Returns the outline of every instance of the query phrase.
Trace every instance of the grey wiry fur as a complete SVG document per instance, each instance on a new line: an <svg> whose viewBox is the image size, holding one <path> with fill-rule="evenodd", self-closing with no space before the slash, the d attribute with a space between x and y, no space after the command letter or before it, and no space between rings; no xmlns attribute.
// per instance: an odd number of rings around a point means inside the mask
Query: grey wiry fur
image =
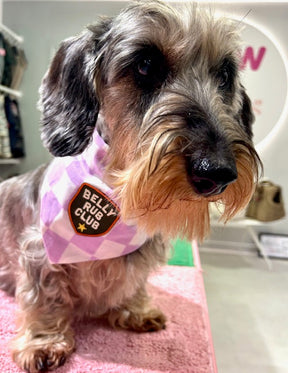
<svg viewBox="0 0 288 373"><path fill-rule="evenodd" d="M38 189L45 174L45 167L23 176L1 183L0 219L2 228L0 266L0 286L11 293L15 293L20 306L19 329L12 347L13 360L22 368L30 372L50 370L62 364L75 347L71 325L74 317L105 316L111 325L141 331L159 330L165 326L165 318L161 311L150 306L145 289L145 283L150 272L165 262L169 249L167 242L178 234L189 238L203 238L209 227L208 204L212 201L219 201L225 205L224 219L228 219L247 204L251 195L260 162L252 144L252 127L253 117L250 101L241 84L239 70L239 36L234 24L226 20L215 19L194 6L178 10L158 1L135 2L113 19L102 19L79 36L67 40L62 43L42 83L40 105L42 112L42 138L46 147L56 156L75 155L86 149L95 126L109 145L104 178L113 189L124 220L133 219L136 225L147 233L149 239L139 250L126 256L115 259L66 265L52 265L47 259L38 225L39 217Z"/></svg>

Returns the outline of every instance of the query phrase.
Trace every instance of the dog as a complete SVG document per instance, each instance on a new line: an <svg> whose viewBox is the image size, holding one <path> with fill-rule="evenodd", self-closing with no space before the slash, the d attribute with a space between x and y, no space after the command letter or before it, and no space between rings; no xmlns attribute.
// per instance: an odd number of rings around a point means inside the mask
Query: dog
<svg viewBox="0 0 288 373"><path fill-rule="evenodd" d="M202 240L209 230L209 203L216 202L224 205L223 220L228 220L247 205L253 192L261 163L252 141L253 115L249 98L241 82L239 70L240 48L239 25L230 20L215 18L197 6L175 8L161 1L134 1L115 18L102 18L79 35L62 42L40 87L41 135L44 144L55 157L51 164L42 166L30 173L9 179L1 184L0 216L2 225L0 267L0 287L16 297L19 306L18 333L12 343L12 357L19 367L31 373L55 369L63 364L75 348L72 321L86 317L105 317L111 326L142 332L163 330L166 319L162 312L151 305L145 286L149 274L165 263L170 253L170 240L176 236ZM112 233L127 235L129 242L118 245ZM64 201L65 179L70 193ZM56 224L52 211L59 207ZM93 251L93 243L100 240L102 244ZM68 250L61 248L64 240Z"/></svg>

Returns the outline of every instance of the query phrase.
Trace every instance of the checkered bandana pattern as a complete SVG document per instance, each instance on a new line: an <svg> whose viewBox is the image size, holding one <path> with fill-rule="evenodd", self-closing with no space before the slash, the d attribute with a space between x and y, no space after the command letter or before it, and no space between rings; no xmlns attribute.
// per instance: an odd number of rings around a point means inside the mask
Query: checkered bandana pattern
<svg viewBox="0 0 288 373"><path fill-rule="evenodd" d="M125 224L121 221L119 208L112 198L112 190L101 180L103 165L103 160L107 150L107 145L95 130L93 136L93 140L84 152L78 156L55 158L48 168L41 189L41 200L40 223L44 245L49 259L51 263L73 263L86 261L110 259L128 254L138 249L147 240L145 234L137 231L135 226Z"/></svg>

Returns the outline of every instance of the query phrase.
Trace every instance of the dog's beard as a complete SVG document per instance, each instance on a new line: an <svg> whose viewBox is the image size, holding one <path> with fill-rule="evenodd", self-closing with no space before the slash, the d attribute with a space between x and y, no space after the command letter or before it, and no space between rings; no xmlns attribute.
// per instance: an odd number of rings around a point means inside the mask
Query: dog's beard
<svg viewBox="0 0 288 373"><path fill-rule="evenodd" d="M143 229L147 234L152 236L157 233L161 233L166 237L184 236L190 238L199 236L203 237L207 231L209 224L208 201L199 197L192 192L187 180L185 180L185 172L180 172L179 159L174 157L169 162L168 158L161 167L161 172L156 172L150 177L145 163L140 159L134 163L132 167L121 172L118 172L116 176L115 193L120 197L121 203L121 215L124 220L130 220L135 221L138 227Z"/></svg>
<svg viewBox="0 0 288 373"><path fill-rule="evenodd" d="M257 155L252 146L242 142L235 142L234 149L238 174L237 180L228 186L222 194L216 196L206 197L201 196L195 192L186 175L185 159L183 155L187 146L183 136L183 130L178 122L173 124L164 121L159 128L159 122L155 133L151 131L138 148L138 153L132 163L121 171L113 172L110 179L121 207L121 215L124 221L133 221L150 236L160 233L167 238L184 237L190 240L195 239L201 240L208 234L210 225L209 210L209 202L215 202L224 205L224 211L221 218L226 222L234 216L247 205L254 190L255 178L257 171Z"/></svg>
<svg viewBox="0 0 288 373"><path fill-rule="evenodd" d="M222 195L218 196L220 197L219 203L223 203L224 209L221 219L226 222L235 216L237 213L245 208L249 202L254 192L256 183L258 179L258 175L260 162L259 158L253 147L249 146L249 144L242 144L236 143L234 151L236 155L236 161L238 176L237 180L233 183L229 185Z"/></svg>

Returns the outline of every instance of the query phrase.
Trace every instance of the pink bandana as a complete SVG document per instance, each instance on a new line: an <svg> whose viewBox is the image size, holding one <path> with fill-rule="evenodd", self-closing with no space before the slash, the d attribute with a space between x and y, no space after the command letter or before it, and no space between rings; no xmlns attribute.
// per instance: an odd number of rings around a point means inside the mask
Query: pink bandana
<svg viewBox="0 0 288 373"><path fill-rule="evenodd" d="M101 260L119 257L130 253L138 249L147 240L145 234L137 232L136 226L124 224L119 216L120 210L116 203L111 199L112 191L101 179L102 174L103 160L107 150L106 145L95 129L93 136L93 141L82 154L78 156L55 158L48 168L41 189L41 202L40 223L44 244L49 260L53 263L72 263L95 260Z"/></svg>

